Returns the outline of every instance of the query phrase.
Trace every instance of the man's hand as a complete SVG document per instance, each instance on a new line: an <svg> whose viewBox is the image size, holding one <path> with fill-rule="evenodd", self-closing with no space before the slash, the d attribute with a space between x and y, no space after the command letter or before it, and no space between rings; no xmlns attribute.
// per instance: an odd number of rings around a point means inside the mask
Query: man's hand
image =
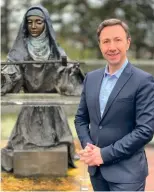
<svg viewBox="0 0 154 192"><path fill-rule="evenodd" d="M103 164L103 160L101 156L101 153L100 148L94 145L88 143L84 150L81 150L79 153L81 162L82 161L83 161L90 166L96 166L94 165L100 166L100 164Z"/></svg>

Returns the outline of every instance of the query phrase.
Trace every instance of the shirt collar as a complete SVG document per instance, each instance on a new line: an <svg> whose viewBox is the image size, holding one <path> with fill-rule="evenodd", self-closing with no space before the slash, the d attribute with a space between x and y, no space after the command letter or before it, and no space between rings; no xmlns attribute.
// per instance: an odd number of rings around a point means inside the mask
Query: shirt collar
<svg viewBox="0 0 154 192"><path fill-rule="evenodd" d="M108 65L106 65L104 74L105 78L107 76L117 76L115 77L119 78L121 74L127 65L128 63L128 59L126 59L124 63L121 67L121 68L116 71L116 72L111 75L109 73L108 69Z"/></svg>

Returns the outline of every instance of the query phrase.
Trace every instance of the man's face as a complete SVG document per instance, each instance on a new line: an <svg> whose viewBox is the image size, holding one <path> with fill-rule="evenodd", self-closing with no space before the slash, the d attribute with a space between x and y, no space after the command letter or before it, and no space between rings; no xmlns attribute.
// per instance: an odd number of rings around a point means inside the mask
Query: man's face
<svg viewBox="0 0 154 192"><path fill-rule="evenodd" d="M37 37L43 32L45 25L43 18L42 18L38 16L29 16L27 19L28 30L31 35L31 36L36 37Z"/></svg>
<svg viewBox="0 0 154 192"><path fill-rule="evenodd" d="M129 37L128 39L125 30L121 27L123 26L117 25L113 25L115 26L108 26L103 29L100 34L100 48L102 53L104 57L108 62L111 65L122 65L125 61L126 57L126 53L129 48L131 39Z"/></svg>

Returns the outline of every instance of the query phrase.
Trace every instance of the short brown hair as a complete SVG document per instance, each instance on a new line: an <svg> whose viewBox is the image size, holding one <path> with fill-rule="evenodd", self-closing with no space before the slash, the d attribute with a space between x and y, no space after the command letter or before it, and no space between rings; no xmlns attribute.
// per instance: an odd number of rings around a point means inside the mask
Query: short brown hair
<svg viewBox="0 0 154 192"><path fill-rule="evenodd" d="M99 26L97 29L97 37L99 41L100 34L103 29L108 26L120 25L125 31L127 36L127 38L131 38L128 25L123 21L120 20L115 18L111 18L111 19L104 20Z"/></svg>

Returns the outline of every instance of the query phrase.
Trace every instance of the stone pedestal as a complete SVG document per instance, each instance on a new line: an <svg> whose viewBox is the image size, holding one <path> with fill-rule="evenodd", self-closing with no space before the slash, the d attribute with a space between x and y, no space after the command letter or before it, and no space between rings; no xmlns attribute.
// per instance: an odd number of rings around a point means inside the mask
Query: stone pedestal
<svg viewBox="0 0 154 192"><path fill-rule="evenodd" d="M15 150L14 153L13 163L14 171L15 176L21 177L40 176L66 176L68 168L68 150L66 145L61 145L48 150Z"/></svg>

